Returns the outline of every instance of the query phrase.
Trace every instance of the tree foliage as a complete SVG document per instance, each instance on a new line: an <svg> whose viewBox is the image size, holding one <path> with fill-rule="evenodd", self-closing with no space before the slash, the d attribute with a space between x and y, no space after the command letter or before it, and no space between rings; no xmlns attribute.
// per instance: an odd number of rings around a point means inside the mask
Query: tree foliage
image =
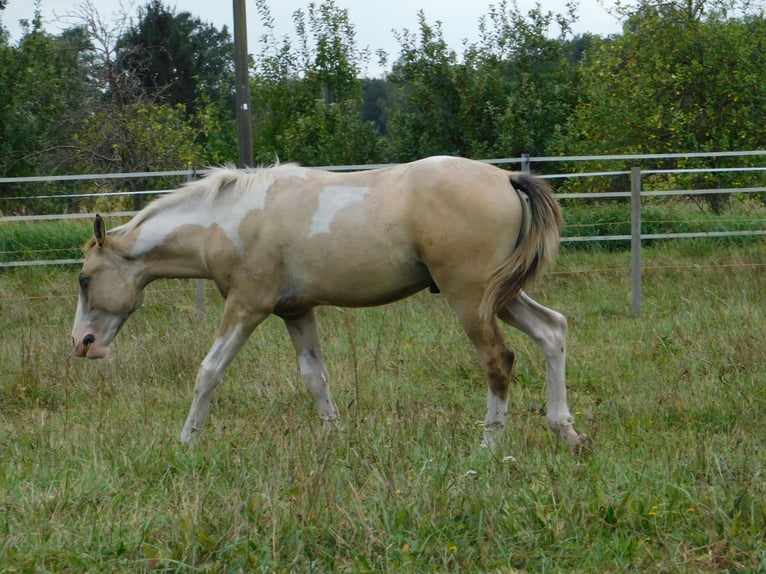
<svg viewBox="0 0 766 574"><path fill-rule="evenodd" d="M663 4L660 11L647 4L630 18L623 35L610 41L600 42L587 53L581 102L571 127L569 144L584 153L656 153L676 151L711 151L717 149L754 149L764 144L762 112L766 103L766 21L761 17L726 19L715 13L705 20L696 19L700 9Z"/></svg>
<svg viewBox="0 0 766 574"><path fill-rule="evenodd" d="M274 30L274 22L265 0L257 0L258 13L267 32L260 39L261 51L252 74L253 92L253 109L257 161L270 164L276 158L313 165L364 163L377 160L378 134L375 124L361 117L363 87L359 75L369 59L368 51L357 49L354 29L347 10L339 8L333 0L327 0L319 5L311 3L306 14L302 9L295 13L294 21L297 38L297 49L288 38L277 39Z"/></svg>
<svg viewBox="0 0 766 574"><path fill-rule="evenodd" d="M120 36L116 46L116 65L118 70L138 80L142 93L163 104L175 105L182 104L189 115L197 111L198 100L204 93L214 101L223 100L231 106L233 102L234 73L232 60L233 42L226 27L219 31L214 26L205 23L188 12L177 13L159 0L152 0L145 7L139 8L138 21Z"/></svg>
<svg viewBox="0 0 766 574"><path fill-rule="evenodd" d="M766 21L761 3L744 10L732 0L638 0L631 4L617 4L615 10L624 23L623 32L612 37L571 34L578 13L572 4L561 15L536 6L522 14L515 0L499 0L478 23L478 39L457 49L446 42L441 24L429 22L424 12L419 13L417 30L396 32L399 47L386 78L363 79L371 57L370 48L359 48L351 14L332 0L320 0L293 14L294 35L278 38L267 0L256 0L257 15L265 30L250 65L255 161L268 164L277 159L313 165L371 163L409 160L432 154L451 154L482 158L505 156L727 151L766 148L763 112L766 107ZM232 45L227 29L218 30L187 12L178 12L154 0L139 9L138 19L105 24L90 0L84 0L69 13L73 25L56 36L45 32L37 6L18 43L12 46L0 19L0 175L32 175L37 173L160 170L232 162L237 156L233 97ZM707 186L755 184L757 174L675 176L674 185ZM646 185L666 185L668 179L658 175ZM11 195L14 189L4 185L0 194ZM679 162L693 168L695 159ZM657 167L677 166L670 161Z"/></svg>
<svg viewBox="0 0 766 574"><path fill-rule="evenodd" d="M544 12L539 4L523 16L516 3L503 0L479 22L480 42L466 45L463 62L445 42L440 24L429 25L423 12L419 13L419 33L404 32L398 36L402 52L394 67L391 80L401 88L390 123L393 153L398 160L411 159L425 154L442 153L479 157L531 154L543 155L552 137L561 130L576 101L576 78L570 58L571 25L575 20L573 8L565 15Z"/></svg>
<svg viewBox="0 0 766 574"><path fill-rule="evenodd" d="M391 76L391 81L399 87L397 98L389 125L391 154L399 161L425 155L444 154L461 155L464 141L456 120L459 115L461 101L457 79L457 53L449 47L444 39L441 24L429 25L423 12L418 13L419 33L415 34L405 30L397 36L402 49Z"/></svg>
<svg viewBox="0 0 766 574"><path fill-rule="evenodd" d="M721 2L709 6L702 2L654 4L643 0L627 17L623 35L598 42L587 52L582 74L583 82L579 102L565 135L559 142L559 151L571 154L697 152L731 150L762 149L766 143L763 114L766 104L766 22L763 15L729 18ZM722 185L724 181L708 174L705 181L687 177L687 185ZM693 166L694 161L686 161L685 166Z"/></svg>
<svg viewBox="0 0 766 574"><path fill-rule="evenodd" d="M90 44L83 29L73 28L55 37L43 31L39 11L26 27L23 38L16 47L0 42L0 174L17 176L32 175L42 171L57 171L65 161L60 151L66 145L69 131L87 106L90 96L87 89Z"/></svg>

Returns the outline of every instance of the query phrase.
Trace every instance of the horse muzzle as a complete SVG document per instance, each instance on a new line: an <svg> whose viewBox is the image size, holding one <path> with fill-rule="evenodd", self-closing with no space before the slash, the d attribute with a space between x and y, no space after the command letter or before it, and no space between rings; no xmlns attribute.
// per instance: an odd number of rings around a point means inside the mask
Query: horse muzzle
<svg viewBox="0 0 766 574"><path fill-rule="evenodd" d="M107 355L108 351L107 347L97 342L95 335L88 333L80 340L73 338L73 344L76 357L81 358L98 359L103 358Z"/></svg>

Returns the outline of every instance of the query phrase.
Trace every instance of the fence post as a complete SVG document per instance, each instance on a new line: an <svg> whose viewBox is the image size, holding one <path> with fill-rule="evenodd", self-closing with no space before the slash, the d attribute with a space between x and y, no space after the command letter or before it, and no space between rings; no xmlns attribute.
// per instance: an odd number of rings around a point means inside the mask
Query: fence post
<svg viewBox="0 0 766 574"><path fill-rule="evenodd" d="M640 167L631 167L631 174L631 278L632 310L634 314L639 314L641 310L641 304L642 300L641 293L641 193L642 187Z"/></svg>
<svg viewBox="0 0 766 574"><path fill-rule="evenodd" d="M521 157L521 172L529 174L531 172L530 163L530 157L528 153L524 153Z"/></svg>

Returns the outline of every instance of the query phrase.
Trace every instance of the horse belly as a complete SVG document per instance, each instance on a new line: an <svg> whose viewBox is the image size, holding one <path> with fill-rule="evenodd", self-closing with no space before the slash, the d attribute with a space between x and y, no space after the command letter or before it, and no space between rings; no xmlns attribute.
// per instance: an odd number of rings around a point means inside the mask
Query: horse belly
<svg viewBox="0 0 766 574"><path fill-rule="evenodd" d="M366 257L358 257L352 249L344 256L335 250L329 254L314 257L300 265L290 265L290 285L297 298L303 300L308 305L328 304L344 307L359 307L380 305L400 299L421 290L430 284L431 279L427 269L423 264L413 257L392 258L391 253L380 253Z"/></svg>

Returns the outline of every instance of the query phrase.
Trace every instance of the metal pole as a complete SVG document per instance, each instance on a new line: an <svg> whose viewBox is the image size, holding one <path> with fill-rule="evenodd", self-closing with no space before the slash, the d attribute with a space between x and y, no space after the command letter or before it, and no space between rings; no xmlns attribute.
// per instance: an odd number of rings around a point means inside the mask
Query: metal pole
<svg viewBox="0 0 766 574"><path fill-rule="evenodd" d="M641 192L642 188L641 177L641 171L639 167L633 167L631 170L631 280L632 302L632 310L634 314L639 314L641 310L641 304L642 300L641 293Z"/></svg>
<svg viewBox="0 0 766 574"><path fill-rule="evenodd" d="M528 174L531 172L530 163L530 157L528 153L524 153L521 157L521 171Z"/></svg>
<svg viewBox="0 0 766 574"><path fill-rule="evenodd" d="M245 0L233 0L235 61L236 97L236 113L239 149L239 167L252 167L253 161L253 148L250 93L248 58L246 16Z"/></svg>

